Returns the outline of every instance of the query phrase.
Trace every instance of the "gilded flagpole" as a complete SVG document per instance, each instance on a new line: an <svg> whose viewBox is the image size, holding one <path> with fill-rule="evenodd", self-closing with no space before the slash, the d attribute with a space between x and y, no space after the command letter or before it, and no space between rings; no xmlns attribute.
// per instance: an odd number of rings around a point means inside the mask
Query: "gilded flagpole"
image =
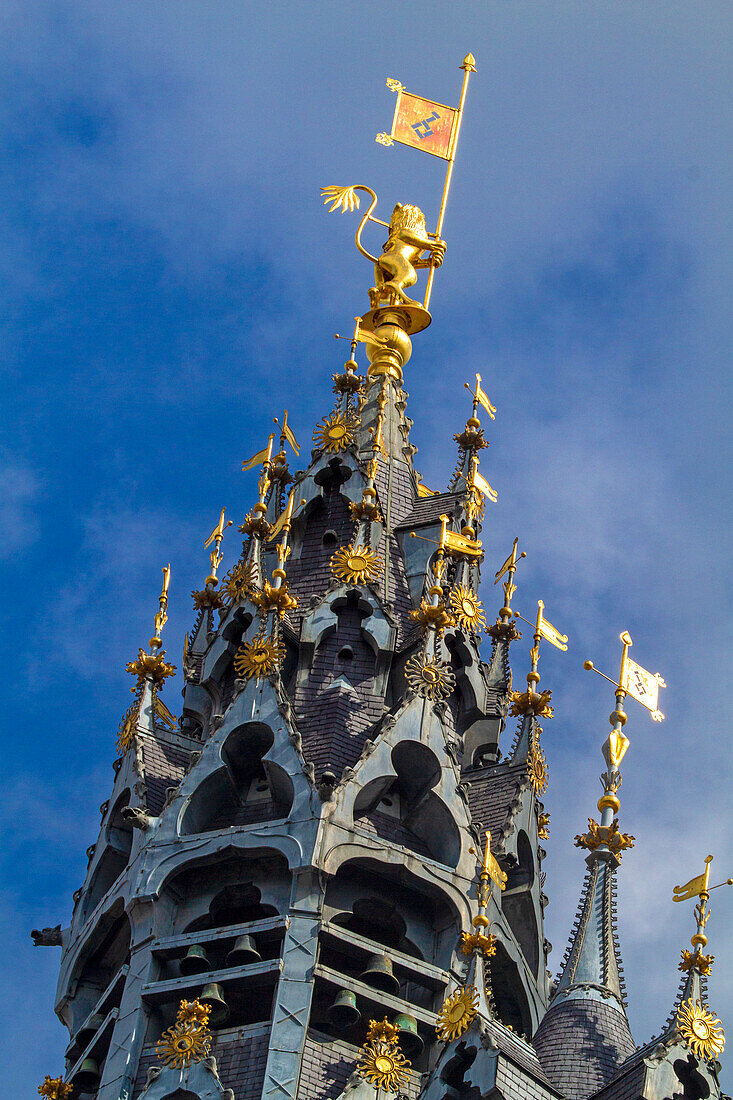
<svg viewBox="0 0 733 1100"><path fill-rule="evenodd" d="M468 82L471 73L476 71L475 59L470 52L464 59L460 67L464 70L464 75L454 132L451 143L450 156L441 201L435 236L440 238L442 231L446 207L452 176L462 119L463 110L467 92ZM431 264L428 277L424 301L424 309L428 311L436 267Z"/></svg>

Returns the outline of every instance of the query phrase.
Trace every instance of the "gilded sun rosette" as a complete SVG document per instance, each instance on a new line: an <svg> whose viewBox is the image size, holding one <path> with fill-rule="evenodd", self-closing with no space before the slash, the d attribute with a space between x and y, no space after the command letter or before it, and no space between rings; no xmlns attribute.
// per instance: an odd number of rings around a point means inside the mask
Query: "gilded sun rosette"
<svg viewBox="0 0 733 1100"><path fill-rule="evenodd" d="M337 453L345 450L356 442L355 425L354 419L341 413L336 412L325 418L315 427L313 434L313 440L318 449L331 453Z"/></svg>
<svg viewBox="0 0 733 1100"><path fill-rule="evenodd" d="M438 1015L436 1027L436 1033L439 1039L447 1042L460 1036L467 1030L478 1011L478 991L474 985L460 988L446 998Z"/></svg>
<svg viewBox="0 0 733 1100"><path fill-rule="evenodd" d="M484 612L481 602L472 590L463 585L458 585L452 591L449 602L452 614L456 620L465 630L475 633L487 626Z"/></svg>
<svg viewBox="0 0 733 1100"><path fill-rule="evenodd" d="M241 602L251 596L255 581L255 569L251 562L237 564L227 574L224 580L222 589L231 604Z"/></svg>
<svg viewBox="0 0 733 1100"><path fill-rule="evenodd" d="M176 1023L164 1032L156 1047L156 1052L163 1063L174 1068L185 1068L195 1062L201 1061L210 1054L211 1035L208 1026L210 1007L197 999L190 1002L182 999L178 1010Z"/></svg>
<svg viewBox="0 0 733 1100"><path fill-rule="evenodd" d="M49 1100L68 1100L72 1095L74 1087L72 1083L65 1083L61 1077L53 1078L46 1074L44 1081L38 1088L38 1093Z"/></svg>
<svg viewBox="0 0 733 1100"><path fill-rule="evenodd" d="M676 1026L685 1044L698 1059L709 1059L722 1053L725 1045L725 1034L720 1019L716 1018L710 1010L698 1001L686 1000L681 1003L676 1014Z"/></svg>
<svg viewBox="0 0 733 1100"><path fill-rule="evenodd" d="M369 547L362 545L340 547L330 558L331 572L339 579L349 583L362 584L376 579L381 573L383 566L381 557Z"/></svg>
<svg viewBox="0 0 733 1100"><path fill-rule="evenodd" d="M448 664L435 659L429 660L422 654L417 654L408 660L405 667L406 676L410 690L417 695L431 700L446 699L452 692L455 686L455 674Z"/></svg>
<svg viewBox="0 0 733 1100"><path fill-rule="evenodd" d="M132 742L139 718L140 705L141 700L139 691L135 700L128 709L119 725L116 743L116 750L119 756L123 756Z"/></svg>
<svg viewBox="0 0 733 1100"><path fill-rule="evenodd" d="M238 649L233 662L235 670L239 677L243 679L259 679L271 675L279 666L285 655L285 648L282 643L271 639L256 638L253 642L243 642Z"/></svg>
<svg viewBox="0 0 733 1100"><path fill-rule="evenodd" d="M542 750L536 741L532 745L527 760L527 773L530 785L536 795L540 795L544 794L547 788L549 780L549 772L546 759Z"/></svg>
<svg viewBox="0 0 733 1100"><path fill-rule="evenodd" d="M360 1076L379 1090L396 1093L409 1081L410 1063L395 1044L371 1039L360 1049L357 1061L357 1069Z"/></svg>
<svg viewBox="0 0 733 1100"><path fill-rule="evenodd" d="M706 977L710 976L715 958L712 954L704 955L698 947L693 953L686 949L682 949L681 960L678 965L678 969L687 973L695 969L702 975Z"/></svg>

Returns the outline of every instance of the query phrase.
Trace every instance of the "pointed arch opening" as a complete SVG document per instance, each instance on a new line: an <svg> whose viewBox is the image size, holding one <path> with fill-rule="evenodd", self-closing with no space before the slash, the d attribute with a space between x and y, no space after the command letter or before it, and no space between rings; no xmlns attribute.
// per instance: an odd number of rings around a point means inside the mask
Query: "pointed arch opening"
<svg viewBox="0 0 733 1100"><path fill-rule="evenodd" d="M454 865L460 856L460 834L452 815L441 799L432 790L440 780L441 771L440 764L432 750L426 746L413 741L402 741L392 751L391 758L396 774L378 777L366 784L354 801L353 813L355 825L374 833L381 838L447 865Z"/></svg>
<svg viewBox="0 0 733 1100"><path fill-rule="evenodd" d="M181 835L189 835L260 822L286 818L292 805L294 793L291 779L279 765L263 759L274 744L274 732L263 723L252 722L238 726L228 735L221 748L223 766L203 781L191 796L182 814L180 829Z"/></svg>
<svg viewBox="0 0 733 1100"><path fill-rule="evenodd" d="M508 864L508 875L506 887L501 896L502 909L529 966L536 977L540 963L540 950L539 931L532 894L532 888L536 878L535 857L527 833L522 829L518 834L516 856L513 863Z"/></svg>

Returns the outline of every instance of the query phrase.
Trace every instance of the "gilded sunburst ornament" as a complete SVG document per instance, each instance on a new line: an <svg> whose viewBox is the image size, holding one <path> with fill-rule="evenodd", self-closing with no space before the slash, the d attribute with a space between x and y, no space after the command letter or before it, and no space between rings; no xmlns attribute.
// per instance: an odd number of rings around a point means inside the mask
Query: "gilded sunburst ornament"
<svg viewBox="0 0 733 1100"><path fill-rule="evenodd" d="M73 1093L73 1083L65 1083L61 1077L55 1078L46 1075L44 1081L38 1088L38 1093L49 1100L67 1100Z"/></svg>
<svg viewBox="0 0 733 1100"><path fill-rule="evenodd" d="M255 579L255 569L251 562L237 564L231 569L224 579L222 590L226 595L230 603L238 603L248 598L251 594Z"/></svg>
<svg viewBox="0 0 733 1100"><path fill-rule="evenodd" d="M285 654L285 648L282 643L269 639L258 638L251 642L243 642L238 649L234 659L234 669L242 679L263 678L273 673L281 662Z"/></svg>
<svg viewBox="0 0 733 1100"><path fill-rule="evenodd" d="M463 585L458 585L453 590L450 597L450 606L454 617L464 629L475 633L486 625L485 616L481 602L472 590Z"/></svg>
<svg viewBox="0 0 733 1100"><path fill-rule="evenodd" d="M382 569L382 559L369 547L362 545L342 547L333 554L330 559L331 569L335 576L346 582L360 584L377 579Z"/></svg>
<svg viewBox="0 0 733 1100"><path fill-rule="evenodd" d="M366 1042L360 1050L357 1062L357 1069L361 1077L380 1090L396 1093L409 1079L410 1063L395 1044L376 1040Z"/></svg>
<svg viewBox="0 0 733 1100"><path fill-rule="evenodd" d="M458 1037L466 1031L477 1014L478 1008L478 991L475 986L471 985L459 989L447 997L438 1015L436 1027L437 1037L445 1042Z"/></svg>
<svg viewBox="0 0 733 1100"><path fill-rule="evenodd" d="M139 718L140 700L139 695L125 713L119 727L116 742L116 750L119 756L123 756L132 742Z"/></svg>
<svg viewBox="0 0 733 1100"><path fill-rule="evenodd" d="M416 695L433 700L447 698L455 688L455 675L449 665L435 659L429 660L422 654L417 654L408 660L405 667L406 676L410 688Z"/></svg>
<svg viewBox="0 0 733 1100"><path fill-rule="evenodd" d="M545 756L539 745L535 742L532 746L528 755L527 762L527 772L530 784L536 795L542 795L546 791L549 780L549 773Z"/></svg>
<svg viewBox="0 0 733 1100"><path fill-rule="evenodd" d="M211 1036L208 1026L210 1006L201 1004L198 1000L188 1002L184 1000L179 1007L176 1024L165 1031L156 1045L156 1052L161 1062L174 1068L185 1068L208 1057L210 1052Z"/></svg>
<svg viewBox="0 0 733 1100"><path fill-rule="evenodd" d="M685 1043L697 1058L707 1059L722 1052L725 1045L725 1034L720 1020L698 1001L687 1000L682 1002L678 1009L676 1017L676 1025Z"/></svg>
<svg viewBox="0 0 733 1100"><path fill-rule="evenodd" d="M330 453L337 453L346 449L355 442L354 420L337 412L325 418L318 424L313 433L313 439L317 447Z"/></svg>

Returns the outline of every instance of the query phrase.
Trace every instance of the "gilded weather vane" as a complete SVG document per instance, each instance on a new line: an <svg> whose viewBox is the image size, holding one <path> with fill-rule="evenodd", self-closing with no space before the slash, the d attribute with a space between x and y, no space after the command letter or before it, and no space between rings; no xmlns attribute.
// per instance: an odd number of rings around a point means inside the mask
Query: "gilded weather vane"
<svg viewBox="0 0 733 1100"><path fill-rule="evenodd" d="M687 973L693 981L687 987L690 995L680 1003L675 1020L676 1025L685 1043L696 1057L708 1059L722 1053L725 1043L725 1035L721 1022L701 1000L705 989L698 978L710 976L715 955L702 953L708 942L705 927L710 916L710 910L707 904L711 891L725 885L733 885L733 877L713 886L709 885L710 865L714 856L708 855L705 859L705 870L684 884L675 886L673 892L673 902L680 902L694 898L698 899L694 911L697 929L691 938L692 953L686 949L682 950L679 969ZM700 996L696 998L694 992L699 992Z"/></svg>
<svg viewBox="0 0 733 1100"><path fill-rule="evenodd" d="M622 708L627 694L631 695L651 712L653 720L660 721L664 717L657 708L659 687L667 686L659 674L652 674L628 657L628 649L633 644L629 633L625 631L619 636L622 643L622 654L618 680L614 680L597 670L590 659L584 662L584 669L594 671L614 685L616 705L609 717L612 730L602 748L607 770L599 777L604 790L597 804L602 816L600 824L589 818L589 833L575 837L576 845L592 851L598 849L609 851L619 858L623 849L633 847L635 837L619 832L617 815L620 808L618 793L622 780L619 766L630 744L622 729L628 719Z"/></svg>
<svg viewBox="0 0 733 1100"><path fill-rule="evenodd" d="M458 107L454 108L408 93L398 81L390 79L387 86L398 93L391 133L376 137L381 144L392 145L395 141L420 149L445 160L448 164L436 230L428 233L423 212L416 205L396 203L389 223L372 215L378 200L376 193L367 185L328 186L321 189L329 211L352 211L359 208L358 190L370 195L371 201L357 228L355 240L358 251L375 265L375 285L368 291L372 313L364 318L364 329L376 328L374 313L384 306L406 307L406 330L415 333L431 323L428 311L435 271L442 264L446 246L441 235L470 73L476 72L474 57L468 53L463 62L464 78ZM388 238L381 255L371 254L362 243L362 233L368 221L388 229ZM428 267L429 271L423 303L409 297L406 291L417 284L417 270ZM365 339L363 330L358 339Z"/></svg>

